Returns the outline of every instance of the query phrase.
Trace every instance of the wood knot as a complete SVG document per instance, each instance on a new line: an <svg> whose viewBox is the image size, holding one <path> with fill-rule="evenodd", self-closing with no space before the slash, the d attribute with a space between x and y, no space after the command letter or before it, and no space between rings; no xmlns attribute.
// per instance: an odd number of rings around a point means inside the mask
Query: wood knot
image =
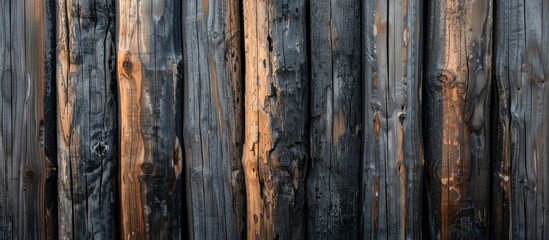
<svg viewBox="0 0 549 240"><path fill-rule="evenodd" d="M153 170L153 168L154 168L152 163L148 161L146 162L144 162L141 167L141 171L144 175L148 175L152 174Z"/></svg>
<svg viewBox="0 0 549 240"><path fill-rule="evenodd" d="M133 65L131 61L127 60L124 60L123 63L123 68L125 73L129 75L130 74L131 74L132 69Z"/></svg>
<svg viewBox="0 0 549 240"><path fill-rule="evenodd" d="M32 181L34 179L35 175L33 171L31 170L26 170L25 175L25 180L28 181Z"/></svg>
<svg viewBox="0 0 549 240"><path fill-rule="evenodd" d="M104 156L107 150L107 148L103 142L99 142L97 143L96 143L94 147L93 148L93 149L96 154L100 156Z"/></svg>
<svg viewBox="0 0 549 240"><path fill-rule="evenodd" d="M529 64L523 64L521 67L521 71L524 73L529 73L531 70L531 65Z"/></svg>
<svg viewBox="0 0 549 240"><path fill-rule="evenodd" d="M442 83L447 83L449 82L449 78L445 75L441 75L438 77L438 81Z"/></svg>

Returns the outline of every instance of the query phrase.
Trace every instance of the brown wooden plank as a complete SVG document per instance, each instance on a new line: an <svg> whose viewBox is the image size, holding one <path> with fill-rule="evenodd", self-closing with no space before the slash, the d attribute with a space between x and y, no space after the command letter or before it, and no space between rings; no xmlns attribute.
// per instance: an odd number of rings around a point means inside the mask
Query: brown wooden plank
<svg viewBox="0 0 549 240"><path fill-rule="evenodd" d="M115 239L117 229L115 195L117 155L116 130L117 120L116 116L114 42L114 1L91 1L59 0L57 7L57 89L59 180L58 190L59 198L59 238L66 239Z"/></svg>
<svg viewBox="0 0 549 240"><path fill-rule="evenodd" d="M181 147L182 120L179 114L182 98L179 93L181 86L179 67L181 59L180 10L180 1L170 0L119 0L116 6L117 26L116 30L117 44L117 70L119 97L120 169L120 206L121 236L125 239L178 239L182 237L183 197L183 178L182 174L183 154Z"/></svg>
<svg viewBox="0 0 549 240"><path fill-rule="evenodd" d="M459 239L486 238L489 230L490 161L489 140L489 110L491 71L491 46L492 0L475 0L473 1L442 1L431 2L428 9L429 21L427 27L425 101L425 137L427 185L430 238Z"/></svg>
<svg viewBox="0 0 549 240"><path fill-rule="evenodd" d="M44 30L44 5L42 1L12 1L2 0L0 4L0 104L1 112L0 133L0 237L7 239L38 239L45 238L46 234L45 188L47 163L45 156L43 136L43 109L45 58Z"/></svg>
<svg viewBox="0 0 549 240"><path fill-rule="evenodd" d="M310 2L310 20L311 82L311 117L310 142L311 162L306 181L307 233L307 239L357 239L360 229L356 227L359 223L359 192L361 148L360 143L361 108L360 57L360 32L356 28L360 23L360 2L356 0L348 0L338 1L321 0Z"/></svg>
<svg viewBox="0 0 549 240"><path fill-rule="evenodd" d="M244 173L242 167L243 121L242 62L241 53L242 37L240 3L234 0L207 0L203 1L183 1L184 32L183 71L184 78L183 89L185 156L186 165L185 170L187 185L188 219L191 239L241 239L245 237L245 212Z"/></svg>
<svg viewBox="0 0 549 240"><path fill-rule="evenodd" d="M549 90L544 83L547 79L546 71L549 67L549 52L546 45L549 40L549 18L549 2L541 0L527 1L510 0L499 2L496 6L495 50L494 61L496 71L497 99L498 111L494 115L498 120L497 125L496 149L504 149L503 154L496 154L495 162L498 172L494 175L495 183L494 190L499 194L494 202L493 215L501 220L496 223L501 237L517 239L546 239L548 227L545 219L549 217L546 210L549 200L549 194L546 187L549 176L547 166L549 159L548 151L549 135L547 123L549 111Z"/></svg>
<svg viewBox="0 0 549 240"><path fill-rule="evenodd" d="M363 71L364 76L363 109L364 133L362 185L362 238L387 238L391 239L422 238L421 226L423 154L421 128L421 101L422 37L422 16L423 1L378 1L372 0L363 2Z"/></svg>
<svg viewBox="0 0 549 240"><path fill-rule="evenodd" d="M258 1L252 0L244 0L245 67L246 71L245 82L245 142L243 152L243 165L245 173L247 210L247 239L303 239L305 235L305 221L304 204L305 194L304 183L306 163L308 156L307 144L308 88L308 80L305 0Z"/></svg>

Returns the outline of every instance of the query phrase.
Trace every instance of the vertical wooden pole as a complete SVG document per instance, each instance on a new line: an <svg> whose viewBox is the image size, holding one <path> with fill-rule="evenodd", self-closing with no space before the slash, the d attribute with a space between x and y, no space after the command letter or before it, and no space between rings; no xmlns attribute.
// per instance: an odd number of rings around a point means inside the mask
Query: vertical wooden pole
<svg viewBox="0 0 549 240"><path fill-rule="evenodd" d="M362 238L382 238L397 239L412 238L417 239L421 238L421 215L422 199L423 153L421 127L421 112L422 36L423 0L403 1L399 0L385 1L370 0L364 2L362 15L363 53L362 63L364 78L363 107L364 131L362 191Z"/></svg>
<svg viewBox="0 0 549 240"><path fill-rule="evenodd" d="M117 71L119 95L120 153L120 208L121 234L123 239L177 239L182 237L183 197L182 186L183 182L182 175L183 154L181 149L182 119L179 115L182 97L178 94L181 85L179 68L181 59L181 31L180 1L170 0L119 0L116 5L117 21L116 35L117 39Z"/></svg>
<svg viewBox="0 0 549 240"><path fill-rule="evenodd" d="M545 239L549 228L546 222L549 214L545 209L549 204L549 193L546 186L549 180L549 171L547 167L549 160L549 128L547 124L549 115L549 89L545 84L548 78L549 62L549 18L549 2L544 0L526 1L510 0L496 3L495 49L494 56L497 92L496 105L498 111L494 111L496 121L495 154L494 192L497 200L493 204L493 214L495 226L494 234L502 238L525 239Z"/></svg>
<svg viewBox="0 0 549 240"><path fill-rule="evenodd" d="M241 14L239 0L206 0L204 1L183 1L183 17L184 21L183 32L184 59L183 69L184 81L183 85L185 157L186 166L188 214L190 237L196 239L242 239L245 235L245 203L244 174L241 161L243 138L243 123L242 60L241 56L242 44Z"/></svg>
<svg viewBox="0 0 549 240"><path fill-rule="evenodd" d="M246 61L245 92L245 143L243 151L243 165L245 173L247 209L247 239L303 239L305 235L305 221L304 204L305 196L304 181L308 151L307 125L308 117L308 79L305 0L258 1L254 0L245 0L243 4L244 8L244 24Z"/></svg>
<svg viewBox="0 0 549 240"><path fill-rule="evenodd" d="M476 0L472 1L434 1L429 4L428 42L426 50L425 115L425 135L427 170L427 185L430 238L453 239L470 239L487 237L489 226L490 159L489 142L489 110L491 71L491 42L492 8L493 4L491 0Z"/></svg>
<svg viewBox="0 0 549 240"><path fill-rule="evenodd" d="M111 239L116 237L116 222L115 188L117 172L115 172L117 147L116 142L116 115L115 94L116 88L114 75L115 71L114 46L114 2L94 0L83 1L59 0L57 6L57 91L59 178L58 192L59 200L59 238L64 239Z"/></svg>
<svg viewBox="0 0 549 240"><path fill-rule="evenodd" d="M360 1L354 0L333 1L322 0L310 2L310 20L311 82L311 127L310 131L311 157L311 162L306 181L307 199L307 235L308 239L333 238L353 239L358 238L359 228L355 227L359 224L359 191L361 150L360 146L361 102L360 63L360 31L355 27L360 26Z"/></svg>
<svg viewBox="0 0 549 240"><path fill-rule="evenodd" d="M43 136L43 109L45 57L44 32L44 6L42 1L15 1L1 0L0 6L0 105L2 116L0 120L0 237L8 239L40 239L46 237L45 187L47 164L45 156Z"/></svg>

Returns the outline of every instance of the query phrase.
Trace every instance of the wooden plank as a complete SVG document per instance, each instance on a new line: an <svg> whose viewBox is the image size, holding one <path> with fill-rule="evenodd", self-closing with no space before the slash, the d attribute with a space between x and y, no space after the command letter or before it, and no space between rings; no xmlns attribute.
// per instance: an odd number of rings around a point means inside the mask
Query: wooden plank
<svg viewBox="0 0 549 240"><path fill-rule="evenodd" d="M2 0L0 4L0 67L0 106L1 110L0 131L0 237L7 239L38 239L46 237L45 187L47 162L45 158L43 135L43 109L45 57L44 40L44 6L42 1L10 1Z"/></svg>
<svg viewBox="0 0 549 240"><path fill-rule="evenodd" d="M311 161L306 180L307 238L312 239L358 239L359 228L355 227L359 224L359 191L361 150L360 145L361 106L360 59L360 31L354 28L360 25L360 2L356 0L349 0L337 1L322 0L310 2L310 20L311 82L311 125L310 129Z"/></svg>
<svg viewBox="0 0 549 240"><path fill-rule="evenodd" d="M422 61L423 37L422 24L424 4L422 0L399 0L389 2L388 52L389 56L388 71L388 89L386 89L387 114L387 167L386 171L387 197L388 235L389 239L421 239L422 235L423 173L424 162L421 126L421 86L423 66Z"/></svg>
<svg viewBox="0 0 549 240"><path fill-rule="evenodd" d="M364 108L363 118L364 130L362 193L362 238L380 238L399 239L410 238L419 239L422 235L422 205L423 153L421 127L421 85L422 63L421 59L422 39L422 14L423 1L377 1L371 0L363 3L363 24L362 33L365 40L363 47L364 90L363 94Z"/></svg>
<svg viewBox="0 0 549 240"><path fill-rule="evenodd" d="M387 206L386 172L387 156L387 120L386 93L388 81L388 51L387 47L388 33L387 25L388 19L387 2L376 0L363 1L362 10L362 19L363 53L362 57L363 81L363 116L364 126L362 165L362 190L361 234L363 239L380 239L388 237Z"/></svg>
<svg viewBox="0 0 549 240"><path fill-rule="evenodd" d="M243 239L245 235L245 209L244 174L241 161L242 153L244 118L243 114L242 67L242 37L240 3L234 0L207 0L203 1L183 1L184 37L183 73L184 77L183 89L185 156L186 165L185 170L187 184L188 219L191 239Z"/></svg>
<svg viewBox="0 0 549 240"><path fill-rule="evenodd" d="M245 141L242 160L245 174L247 210L247 239L304 239L306 231L304 205L305 195L304 182L308 150L307 136L308 108L308 76L306 36L306 15L305 0L258 1L252 0L244 0L245 67L246 71L245 82Z"/></svg>
<svg viewBox="0 0 549 240"><path fill-rule="evenodd" d="M513 200L512 195L512 170L511 166L512 162L511 147L511 121L510 106L511 99L510 78L512 77L509 73L511 69L516 69L516 66L510 66L509 55L517 50L510 48L512 42L516 42L517 34L511 33L520 29L524 25L516 18L517 12L515 12L515 18L511 17L510 10L512 5L512 1L502 1L494 5L494 55L493 59L494 71L494 77L491 108L492 122L491 134L492 176L492 191L491 218L493 227L489 234L496 239L511 239L512 229L511 221L512 215L512 204ZM515 7L513 11L521 9ZM516 39L511 41L510 36ZM514 1L515 6L519 1Z"/></svg>
<svg viewBox="0 0 549 240"><path fill-rule="evenodd" d="M57 75L58 148L59 178L58 184L59 218L59 238L66 239L74 238L79 239L112 239L117 235L115 214L117 209L115 204L116 164L117 145L116 140L117 126L115 93L116 89L114 51L114 1L84 0L59 0L57 7Z"/></svg>
<svg viewBox="0 0 549 240"><path fill-rule="evenodd" d="M180 2L172 0L119 0L116 6L117 26L116 30L117 46L117 71L119 96L120 170L120 216L121 236L125 239L178 239L182 237L183 199L183 177L181 173L183 165L182 138L182 119L180 115L182 102L180 74L181 54L181 30Z"/></svg>
<svg viewBox="0 0 549 240"><path fill-rule="evenodd" d="M495 61L497 92L497 104L499 111L495 112L495 117L499 119L497 135L498 146L504 146L504 154L498 156L496 164L499 168L495 181L500 184L495 189L499 194L499 201L495 202L493 211L494 217L500 217L501 233L502 237L517 239L544 239L547 233L548 227L545 221L549 216L545 208L548 204L549 196L545 186L548 180L549 174L547 168L549 157L547 150L549 142L549 135L547 123L549 111L549 90L544 83L547 79L546 71L549 67L549 53L546 45L549 40L549 20L545 17L549 15L549 2L540 0L528 1L509 0L496 4L495 53Z"/></svg>
<svg viewBox="0 0 549 240"><path fill-rule="evenodd" d="M475 0L473 1L442 1L429 4L428 14L427 37L425 97L425 137L427 186L429 221L429 237L445 239L470 239L487 237L489 226L489 195L490 189L489 110L491 72L491 44L492 0Z"/></svg>

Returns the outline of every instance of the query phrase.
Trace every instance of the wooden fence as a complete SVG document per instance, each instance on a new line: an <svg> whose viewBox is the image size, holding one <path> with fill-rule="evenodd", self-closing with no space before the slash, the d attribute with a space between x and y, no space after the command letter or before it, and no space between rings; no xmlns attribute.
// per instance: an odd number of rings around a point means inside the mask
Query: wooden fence
<svg viewBox="0 0 549 240"><path fill-rule="evenodd" d="M0 239L471 239L544 239L548 236L549 176L549 89L544 83L549 77L549 0L200 0L0 0Z"/></svg>

